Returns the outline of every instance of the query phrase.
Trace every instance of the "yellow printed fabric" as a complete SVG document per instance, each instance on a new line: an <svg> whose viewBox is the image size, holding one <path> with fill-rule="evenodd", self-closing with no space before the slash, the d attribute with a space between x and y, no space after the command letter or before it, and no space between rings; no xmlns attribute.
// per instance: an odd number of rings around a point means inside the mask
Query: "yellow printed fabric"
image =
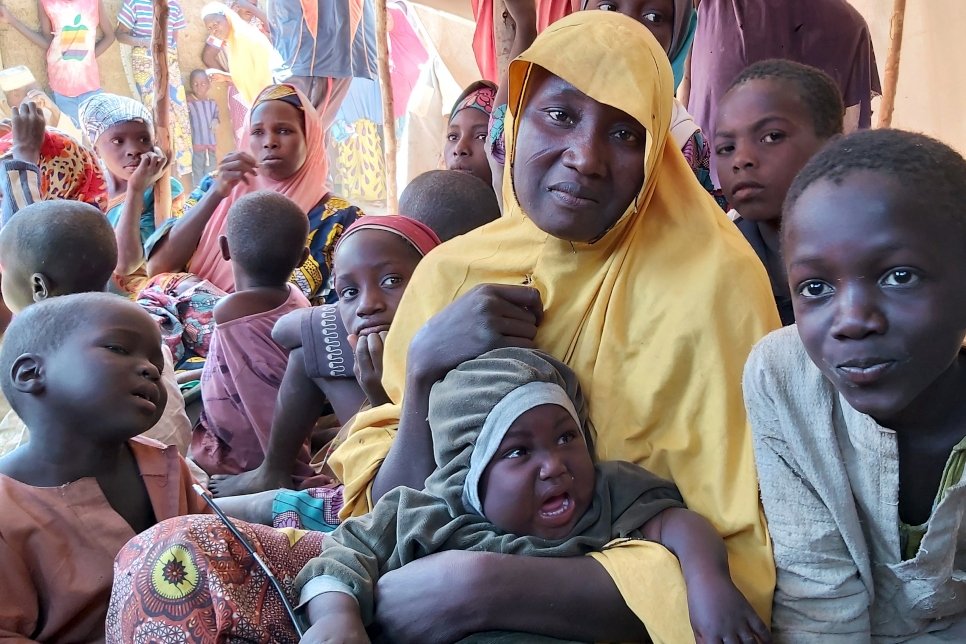
<svg viewBox="0 0 966 644"><path fill-rule="evenodd" d="M775 575L769 540L759 502L753 452L741 394L741 369L754 343L780 324L766 273L749 246L699 184L670 134L673 78L666 54L644 26L618 13L580 11L552 25L509 68L509 111L518 116L526 103L529 73L538 64L594 99L629 113L647 129L644 186L617 224L594 244L572 244L542 233L523 212L512 189L506 191L508 216L438 247L420 263L405 294L387 339L383 383L393 403L358 414L345 443L333 454L332 465L345 486L345 515L359 515L371 508L370 485L393 440L399 417L409 341L424 322L471 288L482 283L522 284L529 275L542 297L546 314L536 337L537 347L566 362L579 376L597 432L598 457L633 461L677 484L689 507L708 518L725 539L736 583L765 620L769 620ZM678 642L687 629L684 582L673 556L654 544L631 543L595 555L657 642ZM512 141L517 141L521 118L515 118ZM515 146L508 149L508 163L514 164Z"/></svg>

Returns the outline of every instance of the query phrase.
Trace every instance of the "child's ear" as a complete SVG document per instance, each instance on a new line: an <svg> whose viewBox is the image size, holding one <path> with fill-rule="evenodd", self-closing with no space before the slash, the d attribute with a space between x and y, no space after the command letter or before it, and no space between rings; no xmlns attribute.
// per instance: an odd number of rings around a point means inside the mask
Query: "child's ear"
<svg viewBox="0 0 966 644"><path fill-rule="evenodd" d="M231 260L230 252L227 238L224 234L218 237L218 241L222 256L224 260L229 261Z"/></svg>
<svg viewBox="0 0 966 644"><path fill-rule="evenodd" d="M52 287L47 276L42 273L34 273L30 278L30 284L33 302L39 302L48 299L51 295Z"/></svg>
<svg viewBox="0 0 966 644"><path fill-rule="evenodd" d="M13 362L10 375L16 389L21 392L31 394L39 394L45 390L45 373L42 357L28 353L20 356Z"/></svg>

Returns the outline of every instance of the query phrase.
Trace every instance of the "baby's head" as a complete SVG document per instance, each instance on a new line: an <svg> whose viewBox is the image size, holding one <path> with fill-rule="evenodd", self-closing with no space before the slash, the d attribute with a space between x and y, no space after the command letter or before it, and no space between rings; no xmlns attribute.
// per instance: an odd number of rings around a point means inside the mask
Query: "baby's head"
<svg viewBox="0 0 966 644"><path fill-rule="evenodd" d="M784 199L792 180L805 164L829 139L842 133L844 108L839 89L828 75L817 69L787 60L766 60L749 66L736 78L718 106L714 143L719 181L726 198L745 220L779 223Z"/></svg>
<svg viewBox="0 0 966 644"><path fill-rule="evenodd" d="M966 175L966 160L945 144L925 136L897 130L862 131L833 142L808 163L792 184L785 203L782 245L799 333L811 359L853 408L892 428L939 411L949 395L961 400L962 383L956 384L957 373L965 372L961 349L966 332Z"/></svg>
<svg viewBox="0 0 966 644"><path fill-rule="evenodd" d="M196 69L191 72L189 79L191 90L195 97L201 100L207 100L210 87L210 80L206 71L201 69Z"/></svg>
<svg viewBox="0 0 966 644"><path fill-rule="evenodd" d="M416 267L424 255L441 243L430 227L415 220L400 216L366 216L357 220L344 231L334 250L333 265L335 289L339 297L338 307L344 326L351 336L360 336L388 331L405 290Z"/></svg>
<svg viewBox="0 0 966 644"><path fill-rule="evenodd" d="M444 149L444 161L447 169L471 174L489 185L492 179L491 170L485 152L485 145L490 117L494 105L496 87L491 81L481 80L475 82L465 89L455 103L450 115Z"/></svg>
<svg viewBox="0 0 966 644"><path fill-rule="evenodd" d="M291 200L280 194L267 191L258 191L244 196L235 201L228 211L226 233L219 238L223 258L231 261L236 284L248 287L281 287L287 283L294 270L304 262L308 254L306 245L309 228L307 215Z"/></svg>
<svg viewBox="0 0 966 644"><path fill-rule="evenodd" d="M117 264L117 246L113 229L102 212L91 205L76 201L51 200L38 202L21 209L0 231L0 268L3 299L12 312L18 313L31 304L51 297L77 293L104 291Z"/></svg>
<svg viewBox="0 0 966 644"><path fill-rule="evenodd" d="M137 168L143 155L154 150L154 128L151 116L143 104L130 98L102 92L86 100L80 106L79 119L86 138L102 160L108 172L117 180L127 181Z"/></svg>
<svg viewBox="0 0 966 644"><path fill-rule="evenodd" d="M500 208L491 185L470 174L452 170L432 170L419 175L411 181L401 194L399 201L399 210L402 215L420 221L436 232L440 239L444 242L482 226L500 217Z"/></svg>
<svg viewBox="0 0 966 644"><path fill-rule="evenodd" d="M65 440L87 440L107 443L122 442L151 428L160 418L166 402L166 393L159 380L163 365L160 333L156 323L137 305L119 296L103 293L83 293L54 298L29 307L16 316L6 332L0 351L0 385L11 406L32 431L53 429L87 432L79 436L64 436Z"/></svg>
<svg viewBox="0 0 966 644"><path fill-rule="evenodd" d="M585 402L575 375L567 366L539 351L511 348L494 350L458 366L431 390L429 418L440 475L427 480L427 489L448 499L452 508L482 515L504 532L556 540L568 537L593 503L596 475L592 453L592 433Z"/></svg>

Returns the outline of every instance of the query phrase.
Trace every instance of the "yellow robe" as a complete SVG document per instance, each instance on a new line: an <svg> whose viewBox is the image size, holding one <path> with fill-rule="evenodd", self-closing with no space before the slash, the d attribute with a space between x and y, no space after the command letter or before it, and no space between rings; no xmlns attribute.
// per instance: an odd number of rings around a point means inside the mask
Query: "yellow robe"
<svg viewBox="0 0 966 644"><path fill-rule="evenodd" d="M533 64L541 66L596 100L623 110L647 129L644 186L617 224L594 244L570 244L539 230L520 208L511 185L505 186L506 217L436 248L420 263L404 296L387 339L383 384L393 403L358 414L345 443L333 454L332 465L345 486L345 515L364 514L371 506L370 485L391 444L398 424L409 341L424 322L469 289L481 283L521 284L530 279L541 295L546 314L536 336L536 346L567 363L579 376L597 432L596 446L601 460L627 459L677 483L689 507L708 518L725 539L735 581L767 623L770 613L775 576L771 549L759 501L751 438L742 401L741 378L744 362L755 341L780 325L767 275L751 248L699 184L669 133L673 107L672 75L667 56L645 27L615 12L578 12L550 26L510 67L509 112L518 116L527 98L527 83ZM647 627L655 642L691 641L683 577L676 559L659 544L629 541L593 555L611 575L627 603ZM515 117L511 141L516 141L521 119ZM512 143L507 152L511 168L515 153Z"/></svg>

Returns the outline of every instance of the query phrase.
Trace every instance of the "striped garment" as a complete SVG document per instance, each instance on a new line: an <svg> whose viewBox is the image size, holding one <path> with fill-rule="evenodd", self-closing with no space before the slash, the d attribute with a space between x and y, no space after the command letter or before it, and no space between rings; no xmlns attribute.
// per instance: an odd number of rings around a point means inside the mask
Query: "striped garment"
<svg viewBox="0 0 966 644"><path fill-rule="evenodd" d="M213 148L216 143L214 124L220 121L219 110L214 100L200 100L189 97L188 106L193 146L209 146Z"/></svg>
<svg viewBox="0 0 966 644"><path fill-rule="evenodd" d="M131 30L132 37L143 38L151 37L153 25L153 8L150 0L125 0L118 15L118 23ZM176 47L175 33L188 27L181 7L178 0L169 0L168 47Z"/></svg>

